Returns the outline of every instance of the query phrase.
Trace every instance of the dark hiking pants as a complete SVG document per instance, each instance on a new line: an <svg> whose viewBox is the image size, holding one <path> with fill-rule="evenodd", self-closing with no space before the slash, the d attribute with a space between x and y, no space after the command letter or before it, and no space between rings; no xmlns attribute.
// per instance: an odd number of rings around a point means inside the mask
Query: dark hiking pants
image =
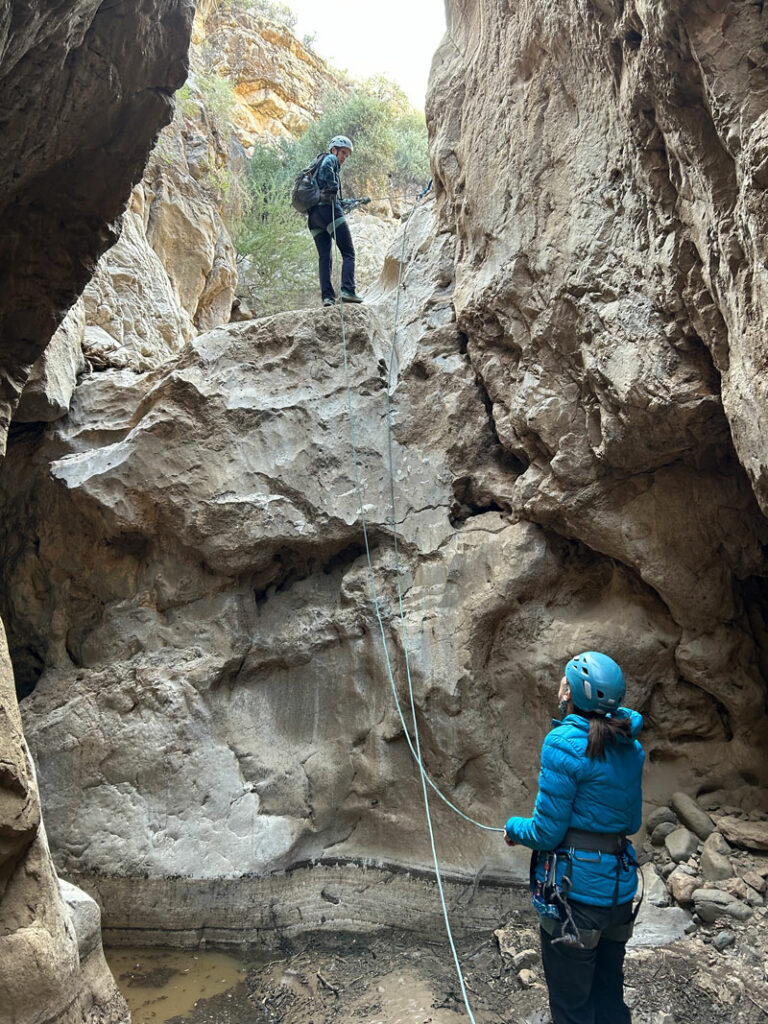
<svg viewBox="0 0 768 1024"><path fill-rule="evenodd" d="M318 267L322 298L336 298L332 280L332 245L334 238L334 231L337 245L342 257L342 268L341 287L343 291L355 293L355 251L349 228L340 205L323 203L311 208L308 217L308 226L312 234L318 253Z"/></svg>
<svg viewBox="0 0 768 1024"><path fill-rule="evenodd" d="M552 944L559 934L559 922L551 922L557 929L553 935L541 927L542 959L548 988L553 1024L631 1024L631 1014L623 999L623 966L627 940L631 933L632 903L611 907L598 907L570 901L572 915L586 945L593 948L575 949L563 943Z"/></svg>

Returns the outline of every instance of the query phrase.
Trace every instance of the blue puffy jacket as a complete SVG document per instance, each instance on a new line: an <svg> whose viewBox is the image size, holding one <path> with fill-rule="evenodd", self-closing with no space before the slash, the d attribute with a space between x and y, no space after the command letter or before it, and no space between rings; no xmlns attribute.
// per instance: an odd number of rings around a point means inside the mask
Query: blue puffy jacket
<svg viewBox="0 0 768 1024"><path fill-rule="evenodd" d="M642 804L641 778L645 754L636 737L642 729L643 718L637 711L621 708L614 715L631 717L632 739L620 737L615 745L606 743L604 760L587 758L586 750L590 721L577 713L566 716L562 722L556 720L542 747L539 790L532 818L511 817L506 825L506 833L511 840L536 850L553 851L560 849L566 831L571 828L592 832L633 834L640 829ZM611 906L616 893L617 857L611 854L577 851L572 855L570 898L596 906ZM619 864L617 903L627 903L634 897L637 885L636 870L631 864ZM558 882L561 878L567 863L563 860L558 863ZM537 878L543 875L543 858L539 858ZM630 843L629 852L634 862L634 852Z"/></svg>

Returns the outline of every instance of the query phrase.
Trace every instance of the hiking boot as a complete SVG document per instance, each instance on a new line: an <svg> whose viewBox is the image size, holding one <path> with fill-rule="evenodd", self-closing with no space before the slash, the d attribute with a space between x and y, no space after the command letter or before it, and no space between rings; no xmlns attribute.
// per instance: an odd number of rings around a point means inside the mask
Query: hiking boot
<svg viewBox="0 0 768 1024"><path fill-rule="evenodd" d="M323 299L323 306L327 307L336 305L336 299L327 297Z"/></svg>
<svg viewBox="0 0 768 1024"><path fill-rule="evenodd" d="M345 302L356 303L361 303L365 300L354 292L350 292L342 290L341 293L341 300Z"/></svg>

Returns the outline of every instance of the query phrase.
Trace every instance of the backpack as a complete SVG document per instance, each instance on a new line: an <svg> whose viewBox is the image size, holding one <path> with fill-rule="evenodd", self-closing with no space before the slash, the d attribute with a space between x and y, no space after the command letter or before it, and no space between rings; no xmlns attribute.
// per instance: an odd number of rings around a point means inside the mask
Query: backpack
<svg viewBox="0 0 768 1024"><path fill-rule="evenodd" d="M319 154L313 163L301 170L296 177L291 197L291 204L299 213L306 213L320 202L320 190L316 178L316 173L322 161L329 153L324 152Z"/></svg>

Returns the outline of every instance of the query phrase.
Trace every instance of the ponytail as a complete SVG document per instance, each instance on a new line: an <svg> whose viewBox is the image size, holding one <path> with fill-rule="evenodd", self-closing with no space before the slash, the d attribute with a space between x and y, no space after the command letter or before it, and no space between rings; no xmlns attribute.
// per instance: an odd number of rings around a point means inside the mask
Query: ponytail
<svg viewBox="0 0 768 1024"><path fill-rule="evenodd" d="M620 737L631 739L632 727L630 717L615 718L596 711L577 711L590 722L586 751L587 756L592 759L604 760L606 743L612 746L616 744Z"/></svg>

